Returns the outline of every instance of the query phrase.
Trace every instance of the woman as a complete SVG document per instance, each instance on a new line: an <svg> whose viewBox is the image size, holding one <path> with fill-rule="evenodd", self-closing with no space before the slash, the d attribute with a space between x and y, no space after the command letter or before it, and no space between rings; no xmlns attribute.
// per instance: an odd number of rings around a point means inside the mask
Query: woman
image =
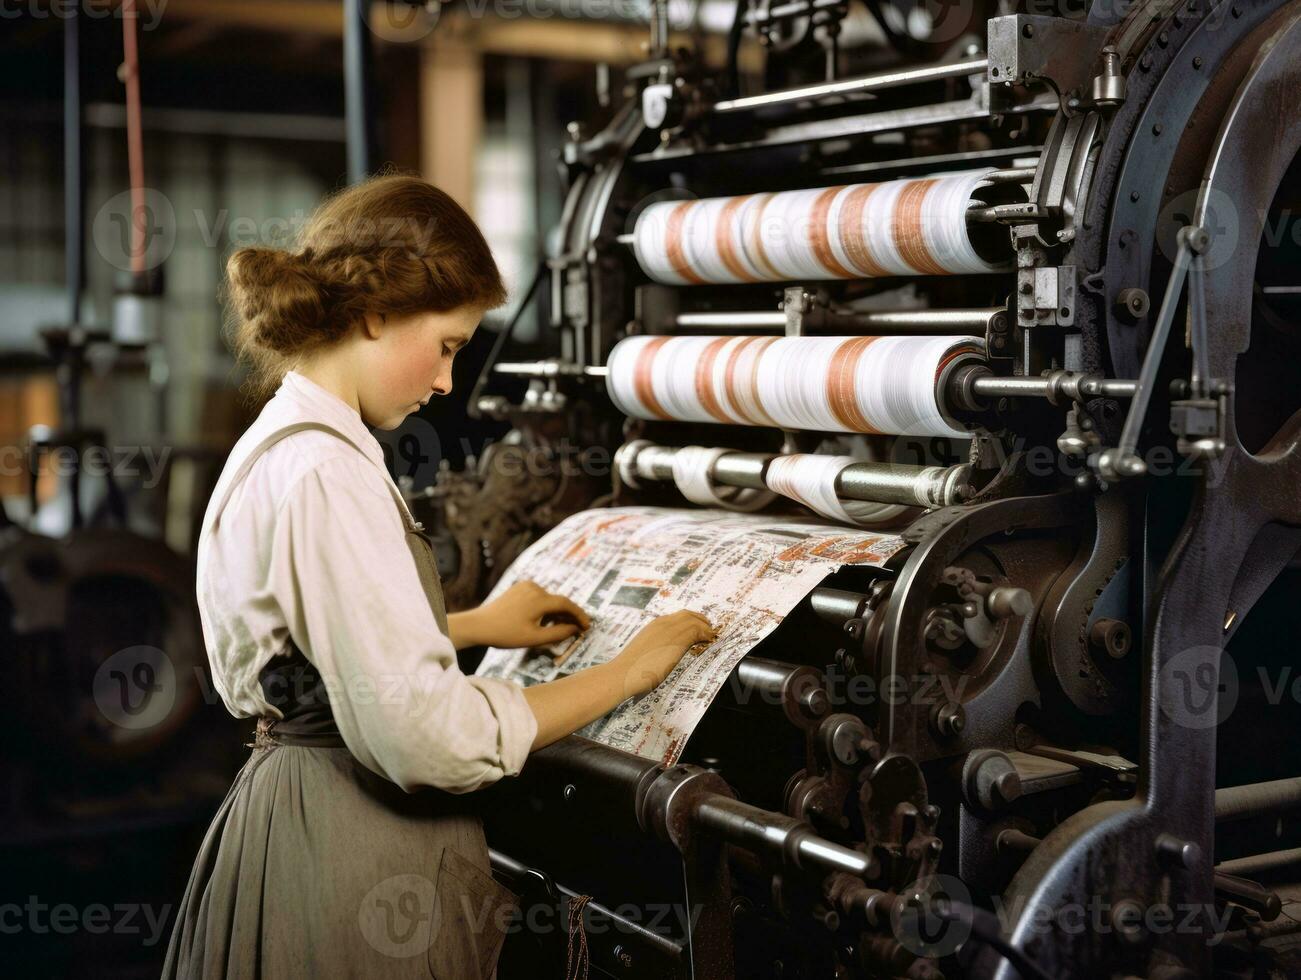
<svg viewBox="0 0 1301 980"><path fill-rule="evenodd" d="M169 943L164 976L432 976L454 980L493 975L512 894L492 880L481 824L462 795L521 771L529 752L561 738L663 680L690 647L714 638L706 619L686 610L652 620L615 659L556 681L530 687L460 673L454 650L474 643L513 647L559 642L590 627L589 616L568 599L521 582L481 608L446 614L431 548L385 469L382 449L367 427L391 429L435 395L450 392L452 362L487 310L503 304L506 294L487 244L469 216L445 194L413 176L385 175L345 190L323 203L304 228L297 252L242 247L229 258L227 276L238 353L252 364L254 385L276 392L233 449L208 506L198 548L197 595L216 689L235 716L259 718L254 748L203 841Z"/></svg>

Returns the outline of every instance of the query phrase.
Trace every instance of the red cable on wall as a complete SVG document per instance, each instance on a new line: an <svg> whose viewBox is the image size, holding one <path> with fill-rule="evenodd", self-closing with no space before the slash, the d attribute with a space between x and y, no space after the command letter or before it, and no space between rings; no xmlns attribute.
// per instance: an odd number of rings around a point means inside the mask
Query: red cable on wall
<svg viewBox="0 0 1301 980"><path fill-rule="evenodd" d="M129 173L131 193L131 254L132 272L137 277L143 277L146 271L145 256L147 245L145 235L148 217L146 213L139 78L139 62L136 31L136 0L122 0L124 59L118 75L126 87L126 105Z"/></svg>

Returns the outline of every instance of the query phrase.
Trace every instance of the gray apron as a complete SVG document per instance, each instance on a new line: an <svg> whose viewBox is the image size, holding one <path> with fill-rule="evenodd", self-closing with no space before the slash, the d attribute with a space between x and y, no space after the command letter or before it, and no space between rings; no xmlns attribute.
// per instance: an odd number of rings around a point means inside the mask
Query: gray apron
<svg viewBox="0 0 1301 980"><path fill-rule="evenodd" d="M259 676L264 695L285 717L260 719L250 758L241 769L206 834L177 912L162 977L412 977L463 980L492 977L517 896L492 878L482 826L465 796L429 789L410 794L362 766L347 749L333 721L327 690L307 657L291 640L287 657L277 657ZM398 496L408 544L439 628L448 631L443 595L430 542ZM323 428L347 440L343 433L324 425L298 424L274 432L251 452L225 490L217 515L254 461L275 441L302 428Z"/></svg>

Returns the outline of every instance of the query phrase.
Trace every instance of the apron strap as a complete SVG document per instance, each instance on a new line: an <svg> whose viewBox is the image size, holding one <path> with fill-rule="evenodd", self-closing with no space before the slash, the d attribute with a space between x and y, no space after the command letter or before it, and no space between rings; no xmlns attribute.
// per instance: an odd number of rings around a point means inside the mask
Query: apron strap
<svg viewBox="0 0 1301 980"><path fill-rule="evenodd" d="M246 456L227 484L222 489L213 514L210 530L215 531L226 506L235 490L243 481L258 458L280 440L298 431L314 429L330 433L345 441L364 455L364 451L347 435L337 428L318 421L302 421L283 426L274 430L264 437ZM408 527L415 523L399 490L386 473L385 481Z"/></svg>

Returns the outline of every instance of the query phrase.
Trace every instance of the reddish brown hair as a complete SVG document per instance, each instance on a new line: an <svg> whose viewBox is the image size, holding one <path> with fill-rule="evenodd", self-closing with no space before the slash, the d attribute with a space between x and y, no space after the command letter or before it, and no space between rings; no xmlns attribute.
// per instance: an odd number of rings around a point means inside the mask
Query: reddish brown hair
<svg viewBox="0 0 1301 980"><path fill-rule="evenodd" d="M447 194L415 175L385 173L334 193L315 209L290 250L259 246L240 248L227 259L225 288L232 345L239 359L251 365L249 384L255 397L271 393L296 358L314 349L341 341L366 313L404 315L426 312L444 312L467 306L487 310L503 305L507 294L488 245L471 217Z"/></svg>

